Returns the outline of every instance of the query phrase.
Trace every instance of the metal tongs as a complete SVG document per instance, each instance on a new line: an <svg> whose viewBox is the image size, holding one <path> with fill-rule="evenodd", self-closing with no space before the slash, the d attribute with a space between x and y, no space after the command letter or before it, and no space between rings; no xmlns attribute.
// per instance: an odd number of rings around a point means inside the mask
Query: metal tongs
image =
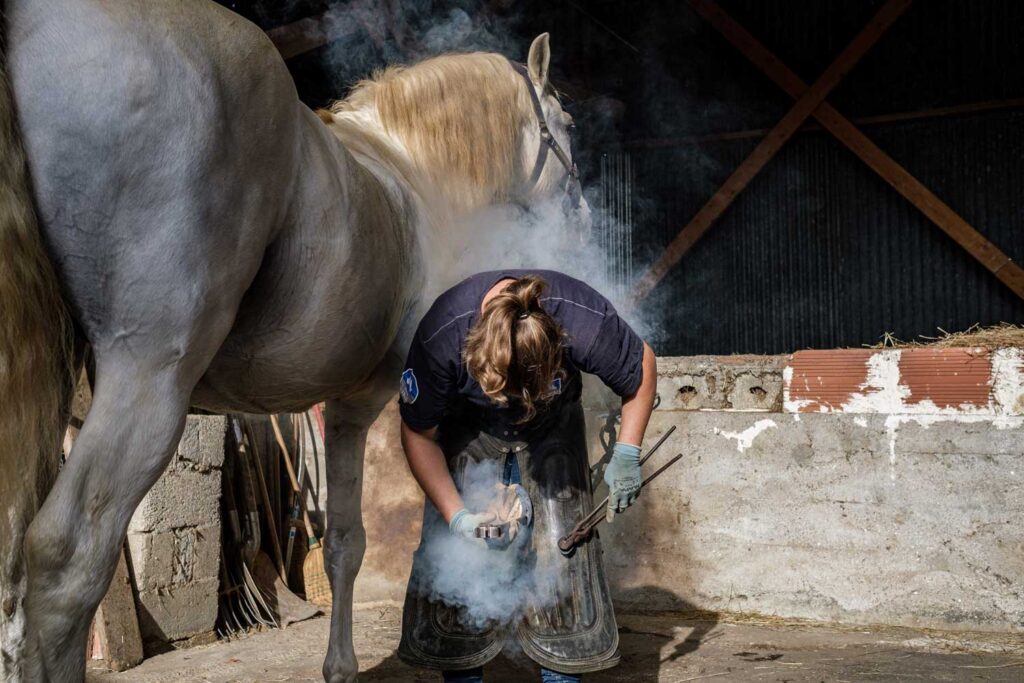
<svg viewBox="0 0 1024 683"><path fill-rule="evenodd" d="M605 519L605 512L609 497L607 495L600 504L595 507L593 511L578 522L571 532L559 539L558 546L563 555L569 556L574 552L575 548L589 538L593 529ZM654 479L683 457L683 453L679 453L642 481L641 490ZM667 439L675 431L676 426L672 425L647 452L640 461L641 467Z"/></svg>

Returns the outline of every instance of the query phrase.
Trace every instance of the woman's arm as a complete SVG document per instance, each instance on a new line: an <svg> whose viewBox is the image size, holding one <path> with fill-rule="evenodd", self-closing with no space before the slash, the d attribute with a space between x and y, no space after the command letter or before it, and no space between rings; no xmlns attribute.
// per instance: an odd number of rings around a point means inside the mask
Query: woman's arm
<svg viewBox="0 0 1024 683"><path fill-rule="evenodd" d="M421 432L415 431L403 421L401 425L401 442L411 471L428 498L440 512L446 522L450 523L453 516L465 506L456 488L442 451L437 441L438 427Z"/></svg>
<svg viewBox="0 0 1024 683"><path fill-rule="evenodd" d="M645 342L643 347L642 370L642 381L637 390L631 395L623 398L621 424L618 436L618 442L637 446L641 445L654 405L657 381L657 368L656 359L653 351Z"/></svg>
<svg viewBox="0 0 1024 683"><path fill-rule="evenodd" d="M636 500L642 485L640 462L640 447L653 408L657 377L656 360L652 349L644 342L643 348L641 384L636 391L623 399L621 425L611 458L605 471L604 478L609 488L608 504L606 518L610 524L616 514L622 512Z"/></svg>

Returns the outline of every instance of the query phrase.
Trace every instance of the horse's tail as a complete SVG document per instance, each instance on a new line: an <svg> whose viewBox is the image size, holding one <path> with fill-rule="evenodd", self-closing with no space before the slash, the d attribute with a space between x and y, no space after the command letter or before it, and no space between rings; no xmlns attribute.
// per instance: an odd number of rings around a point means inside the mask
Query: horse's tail
<svg viewBox="0 0 1024 683"><path fill-rule="evenodd" d="M65 409L70 393L72 373L71 327L54 269L44 247L34 209L24 149L14 110L12 91L7 75L7 39L4 17L7 2L0 0L0 657L0 679L19 679L18 662L24 636L22 601L26 585L23 549L25 531L52 482L58 467Z"/></svg>

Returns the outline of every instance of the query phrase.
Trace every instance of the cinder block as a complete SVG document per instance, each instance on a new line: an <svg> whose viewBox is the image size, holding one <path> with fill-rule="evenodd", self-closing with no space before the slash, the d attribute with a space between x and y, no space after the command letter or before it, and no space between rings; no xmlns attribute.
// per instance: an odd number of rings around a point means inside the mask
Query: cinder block
<svg viewBox="0 0 1024 683"><path fill-rule="evenodd" d="M189 416L173 460L166 471L142 501L130 522L128 538L132 577L137 594L140 625L144 641L150 646L194 637L212 631L217 614L219 577L221 468L223 463L226 420L220 416Z"/></svg>
<svg viewBox="0 0 1024 683"><path fill-rule="evenodd" d="M227 427L226 416L205 416L193 415L188 417L175 457L171 467L179 469L197 469L203 472L222 467L224 459L224 443Z"/></svg>
<svg viewBox="0 0 1024 683"><path fill-rule="evenodd" d="M735 373L731 389L727 394L726 399L732 410L762 410L768 412L776 412L782 409L782 372L740 371Z"/></svg>
<svg viewBox="0 0 1024 683"><path fill-rule="evenodd" d="M169 532L161 533L129 532L127 539L131 561L131 570L136 590L140 592L154 591L163 587L170 586L173 580L173 534Z"/></svg>
<svg viewBox="0 0 1024 683"><path fill-rule="evenodd" d="M192 582L219 578L219 566L220 524L203 527L190 527L162 532L132 532L127 536L132 564L132 571L137 591L152 591L180 586Z"/></svg>
<svg viewBox="0 0 1024 683"><path fill-rule="evenodd" d="M137 596L137 603L140 628L143 638L148 644L169 642L187 638L210 631L214 628L218 610L218 599L217 594L219 583L218 579L207 579L172 588L141 592Z"/></svg>
<svg viewBox="0 0 1024 683"><path fill-rule="evenodd" d="M218 522L220 515L220 505L221 481L220 470L205 472L190 470L169 470L158 481L143 500L133 516L129 528L132 532L162 532L189 526L208 526Z"/></svg>
<svg viewBox="0 0 1024 683"><path fill-rule="evenodd" d="M696 356L681 358L660 358L658 364L658 392L661 399L659 410L735 410L776 412L782 409L782 372L786 356Z"/></svg>
<svg viewBox="0 0 1024 683"><path fill-rule="evenodd" d="M145 497L133 516L128 529L133 532L160 532L190 526L205 527L218 522L220 516L219 503L221 491L221 478L220 469L223 463L226 420L223 416L189 416L180 442L175 455L167 470Z"/></svg>

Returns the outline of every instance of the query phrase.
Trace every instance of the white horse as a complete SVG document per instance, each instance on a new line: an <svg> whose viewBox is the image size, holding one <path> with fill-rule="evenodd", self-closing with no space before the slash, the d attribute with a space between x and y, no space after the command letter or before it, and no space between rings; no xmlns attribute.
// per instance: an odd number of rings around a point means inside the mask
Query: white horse
<svg viewBox="0 0 1024 683"><path fill-rule="evenodd" d="M173 454L190 404L217 411L284 412L328 401L328 568L335 596L324 676L328 681L351 681L358 672L352 644L352 586L366 546L361 514L362 461L366 431L396 386L407 342L429 295L465 273L492 264L459 262L460 245L450 226L474 224L465 217L496 204L566 197L577 214L586 214L569 152L568 120L548 82L549 44L546 33L533 42L525 69L496 54L449 55L386 70L320 116L301 105L279 54L261 30L207 0L0 0L7 16L0 72L0 502L0 643L6 675L13 681L81 681L88 624L109 583L130 516ZM53 482L71 381L86 345L95 359L93 405L64 468Z"/></svg>

